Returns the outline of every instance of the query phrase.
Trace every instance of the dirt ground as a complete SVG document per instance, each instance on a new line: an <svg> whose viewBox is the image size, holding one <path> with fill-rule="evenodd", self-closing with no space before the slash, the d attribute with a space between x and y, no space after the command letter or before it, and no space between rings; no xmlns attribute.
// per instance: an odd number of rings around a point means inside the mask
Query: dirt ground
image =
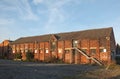
<svg viewBox="0 0 120 79"><path fill-rule="evenodd" d="M119 67L116 69L112 68L107 70L106 71L104 67L89 65L81 65L65 64L47 64L43 63L27 62L16 61L8 60L0 60L0 79L116 79L116 78L120 79L119 74L120 76L120 67Z"/></svg>

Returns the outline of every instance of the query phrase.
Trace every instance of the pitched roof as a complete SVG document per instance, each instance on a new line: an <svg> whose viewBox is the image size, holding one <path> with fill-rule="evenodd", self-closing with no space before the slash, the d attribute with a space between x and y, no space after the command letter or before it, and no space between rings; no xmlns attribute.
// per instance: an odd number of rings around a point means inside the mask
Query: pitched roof
<svg viewBox="0 0 120 79"><path fill-rule="evenodd" d="M82 31L68 32L64 33L50 34L38 36L27 37L23 37L18 39L11 43L12 44L25 43L29 43L37 41L38 42L49 41L52 34L53 35L58 39L56 40L63 40L78 39L94 39L101 38L105 37L110 36L111 32L112 34L113 28L111 27L108 28L94 29L86 30Z"/></svg>

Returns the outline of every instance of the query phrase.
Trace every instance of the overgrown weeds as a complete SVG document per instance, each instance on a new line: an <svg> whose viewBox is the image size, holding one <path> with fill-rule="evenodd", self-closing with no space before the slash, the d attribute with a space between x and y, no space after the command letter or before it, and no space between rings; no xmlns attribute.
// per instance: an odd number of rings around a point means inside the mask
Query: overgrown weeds
<svg viewBox="0 0 120 79"><path fill-rule="evenodd" d="M63 60L58 58L54 56L53 57L49 57L46 59L45 60L46 63L63 63Z"/></svg>

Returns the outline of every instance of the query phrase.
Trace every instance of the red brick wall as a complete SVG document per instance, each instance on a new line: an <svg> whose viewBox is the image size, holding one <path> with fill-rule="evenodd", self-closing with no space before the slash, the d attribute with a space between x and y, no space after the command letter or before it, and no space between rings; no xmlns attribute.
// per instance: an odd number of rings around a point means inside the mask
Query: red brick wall
<svg viewBox="0 0 120 79"><path fill-rule="evenodd" d="M96 49L96 53L94 57L99 58L99 40L90 40L90 49L93 49L91 48ZM90 53L91 53L91 52L90 51Z"/></svg>
<svg viewBox="0 0 120 79"><path fill-rule="evenodd" d="M72 40L65 40L65 61L66 63L70 63L71 59L71 50L68 48L72 48Z"/></svg>
<svg viewBox="0 0 120 79"><path fill-rule="evenodd" d="M88 47L88 40L84 39L82 40L81 41L81 46L80 44L81 48Z"/></svg>
<svg viewBox="0 0 120 79"><path fill-rule="evenodd" d="M88 39L85 39L81 40L81 46L80 44L81 48L87 48L87 52L85 52L89 55L90 54L89 49L90 45L89 47L90 43L89 45L89 40ZM80 57L81 61L80 63L87 64L85 63L89 63L89 61L86 57L81 54L80 56L81 58Z"/></svg>
<svg viewBox="0 0 120 79"><path fill-rule="evenodd" d="M72 46L72 40L65 40L65 48L71 48Z"/></svg>
<svg viewBox="0 0 120 79"><path fill-rule="evenodd" d="M49 46L49 42L46 42L44 43L45 47L45 60L50 58L50 53Z"/></svg>
<svg viewBox="0 0 120 79"><path fill-rule="evenodd" d="M10 41L9 40L5 40L1 43L0 44L0 56L4 58L8 58L9 59L11 55L10 52L11 54L10 46L9 45Z"/></svg>
<svg viewBox="0 0 120 79"><path fill-rule="evenodd" d="M104 38L102 39L90 39L92 40L87 39L77 40L79 41L78 46L80 49L85 48L87 49L87 53L86 51L87 54L92 56L98 59L106 61L110 60L110 40L105 40ZM57 45L55 53L57 57L61 59L64 58L63 60L68 63L83 63L85 64L91 62L87 59L86 58L86 57L79 53L75 54L77 53L73 54L72 51L74 50L71 50L72 46L72 40L67 40L63 41L57 41L56 45L57 43ZM45 60L51 57L52 55L51 47L50 42L42 42L38 43L35 44L35 43L18 44L17 44L15 49L19 49L19 51L22 47L25 51L25 46L29 47L28 48L28 49L32 49L33 53L34 51L35 59L36 59L44 61ZM99 50L100 50L101 46L102 47L107 49L107 51L108 52L104 53L101 54ZM96 53L93 55L91 55L90 49L91 49L94 48L96 49ZM25 58L25 53L22 53L23 57L24 60ZM107 57L107 59L105 59L105 54ZM35 50L37 50L37 53L35 53Z"/></svg>
<svg viewBox="0 0 120 79"><path fill-rule="evenodd" d="M63 58L64 48L64 41L58 41L58 58L62 59Z"/></svg>
<svg viewBox="0 0 120 79"><path fill-rule="evenodd" d="M45 53L45 47L44 42L41 42L40 45L40 60L43 61L45 60L45 55L44 57Z"/></svg>
<svg viewBox="0 0 120 79"><path fill-rule="evenodd" d="M30 51L34 52L35 47L34 43L29 43L29 47Z"/></svg>

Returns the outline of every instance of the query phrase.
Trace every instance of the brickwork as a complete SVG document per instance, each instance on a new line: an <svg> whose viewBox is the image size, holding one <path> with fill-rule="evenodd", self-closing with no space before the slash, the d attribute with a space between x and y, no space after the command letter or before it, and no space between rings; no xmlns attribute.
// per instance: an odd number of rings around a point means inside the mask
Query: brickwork
<svg viewBox="0 0 120 79"><path fill-rule="evenodd" d="M9 40L5 40L1 43L0 44L0 58L4 58L11 59L12 58L11 51L11 47L9 45L11 41Z"/></svg>
<svg viewBox="0 0 120 79"><path fill-rule="evenodd" d="M72 48L72 41L70 40L67 40L63 41L59 41L55 42L57 43L57 46L55 47L57 47L54 52L52 50L51 52L50 42L43 42L37 43L35 46L35 43L31 43L19 44L15 45L15 48L12 49L16 49L16 52L21 50L22 56L24 60L25 58L25 53L26 49L30 49L34 54L34 58L39 60L43 61L52 56L55 56L61 59L65 58L64 59L64 62L69 63L74 63L78 64L82 63L80 64L94 63L94 62L89 60L84 56L78 52L74 50L70 49ZM89 55L102 61L110 62L110 52L109 54L110 46L109 41L103 43L107 43L103 45L102 44L101 42L100 44L100 40L96 39L97 40L93 39L84 39L82 40L77 40L79 41L78 46L78 48L82 49L86 49L86 53ZM108 52L100 52L100 47L102 46L102 47L107 49L106 51ZM93 48L95 51L95 52L93 55L91 51ZM109 46L104 46L104 45L108 45Z"/></svg>

